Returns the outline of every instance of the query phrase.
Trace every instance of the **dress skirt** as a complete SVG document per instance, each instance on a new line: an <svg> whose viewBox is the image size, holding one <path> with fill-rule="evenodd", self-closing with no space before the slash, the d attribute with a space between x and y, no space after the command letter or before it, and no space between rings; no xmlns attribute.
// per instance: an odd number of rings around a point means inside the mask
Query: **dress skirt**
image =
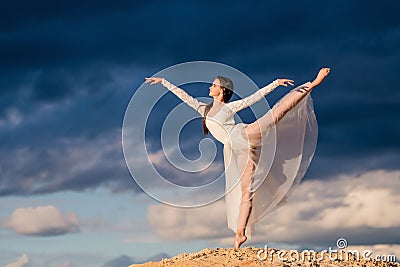
<svg viewBox="0 0 400 267"><path fill-rule="evenodd" d="M263 138L260 146L249 145L244 132L246 125L242 123L236 124L230 133L230 142L225 143L223 151L225 167L226 187L225 205L226 205L228 227L234 231L237 230L242 191L241 184L241 176L246 165L246 159L250 158L253 162L255 167L254 174L251 178L251 183L248 189L252 195L252 210L246 228L246 234L250 237L254 230L254 224L272 211L286 203L287 197L304 176L315 152L318 133L318 126L314 112L312 96L308 93L301 101L287 112L277 124L263 125L268 128ZM277 103L267 114L271 115L273 109L283 103L288 95L298 90L301 86L292 90ZM265 123L270 120L259 121Z"/></svg>

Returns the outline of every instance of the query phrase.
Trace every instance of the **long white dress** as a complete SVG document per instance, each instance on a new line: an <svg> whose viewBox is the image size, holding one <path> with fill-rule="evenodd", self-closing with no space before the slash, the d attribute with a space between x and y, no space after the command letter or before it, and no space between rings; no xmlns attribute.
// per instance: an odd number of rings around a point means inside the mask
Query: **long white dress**
<svg viewBox="0 0 400 267"><path fill-rule="evenodd" d="M274 108L282 104L291 93L305 92L301 89L310 84L306 83L291 91L273 106L260 121L262 128L267 129L264 133L263 144L264 148L272 148L270 153L256 153L252 160L256 167L249 190L252 194L252 209L246 227L246 233L249 238L254 230L253 225L270 212L286 203L287 197L294 187L303 178L315 152L318 130L311 97L309 93L298 103L288 111L278 123L274 125L271 113ZM250 96L243 99L223 104L222 108L215 114L211 116L206 115L206 125L212 135L225 146L223 150L226 185L226 192L225 199L228 227L234 231L237 230L242 191L240 180L245 167L245 159L249 159L250 152L258 149L257 145L249 143L245 130L246 124L242 123L235 123L234 117L235 113L255 103L279 86L276 80L270 84L260 89ZM178 87L163 79L162 84L187 104L204 116L206 104L197 100ZM277 144L271 144L271 140L275 140Z"/></svg>

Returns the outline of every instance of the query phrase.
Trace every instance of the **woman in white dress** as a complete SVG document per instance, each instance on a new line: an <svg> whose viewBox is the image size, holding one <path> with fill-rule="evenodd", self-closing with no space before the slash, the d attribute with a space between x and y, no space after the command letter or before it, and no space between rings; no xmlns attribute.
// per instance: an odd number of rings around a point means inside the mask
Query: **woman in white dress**
<svg viewBox="0 0 400 267"><path fill-rule="evenodd" d="M156 77L146 78L146 83L156 84L160 83L176 95L187 104L200 113L203 118L203 124L204 134L211 133L216 139L224 144L224 162L227 193L225 199L228 227L235 232L234 245L235 249L239 248L247 239L253 230L253 225L268 213L286 202L286 198L295 185L302 179L314 154L317 137L317 126L310 94L311 90L320 84L330 72L330 68L322 68L315 79L300 86L290 91L263 116L252 123L248 124L241 123L235 124L234 117L235 113L255 103L279 86L293 85L293 81L289 79L278 79L246 98L228 103L233 93L233 83L229 78L217 76L210 87L209 95L213 98L213 102L207 105L193 98L180 88L174 85L165 79ZM268 167L267 158L260 156L260 147L264 139L275 126L276 128L276 150L273 158Z"/></svg>

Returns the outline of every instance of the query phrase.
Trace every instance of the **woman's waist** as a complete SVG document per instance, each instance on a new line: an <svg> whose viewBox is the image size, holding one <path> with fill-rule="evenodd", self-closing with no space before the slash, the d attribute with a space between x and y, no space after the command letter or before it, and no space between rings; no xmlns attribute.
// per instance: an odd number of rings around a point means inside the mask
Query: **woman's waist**
<svg viewBox="0 0 400 267"><path fill-rule="evenodd" d="M228 143L235 143L236 138L237 139L243 139L243 131L245 131L243 123L236 124L232 124L216 125L211 123L209 128L208 128L211 134L219 141L224 144Z"/></svg>

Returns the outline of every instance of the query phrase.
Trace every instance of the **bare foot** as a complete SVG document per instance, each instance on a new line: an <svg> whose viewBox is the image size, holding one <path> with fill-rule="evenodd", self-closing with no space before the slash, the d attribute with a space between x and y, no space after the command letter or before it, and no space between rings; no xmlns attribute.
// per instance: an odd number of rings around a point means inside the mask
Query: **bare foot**
<svg viewBox="0 0 400 267"><path fill-rule="evenodd" d="M242 244L247 240L247 237L244 235L237 235L236 233L234 241L234 249L239 249Z"/></svg>
<svg viewBox="0 0 400 267"><path fill-rule="evenodd" d="M310 87L312 88L318 86L328 75L330 71L330 68L322 68L319 72L317 76L313 82L312 82Z"/></svg>

